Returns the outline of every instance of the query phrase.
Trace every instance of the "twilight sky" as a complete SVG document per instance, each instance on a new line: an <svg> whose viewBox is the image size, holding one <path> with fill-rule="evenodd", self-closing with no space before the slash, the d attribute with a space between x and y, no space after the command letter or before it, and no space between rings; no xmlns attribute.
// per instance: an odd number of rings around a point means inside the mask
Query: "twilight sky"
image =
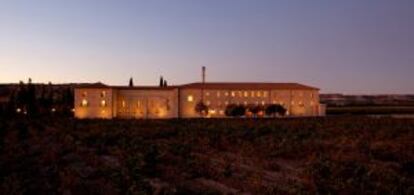
<svg viewBox="0 0 414 195"><path fill-rule="evenodd" d="M36 82L94 82L99 81L113 85L127 85L129 77L133 76L135 84L151 85L158 83L158 79L161 74L172 84L178 84L199 81L201 66L207 66L207 81L299 82L319 87L323 93L333 92L363 94L384 93L414 93L414 0L345 0L341 1L323 0L254 0L156 0L152 1L122 0L25 0L3 0L0 5L0 83L26 81L29 76Z"/></svg>

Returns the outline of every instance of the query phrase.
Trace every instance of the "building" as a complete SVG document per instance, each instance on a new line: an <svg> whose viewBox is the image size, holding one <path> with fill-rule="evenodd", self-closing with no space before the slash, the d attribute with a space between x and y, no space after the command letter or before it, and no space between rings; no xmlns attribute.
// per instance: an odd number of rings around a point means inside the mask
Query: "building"
<svg viewBox="0 0 414 195"><path fill-rule="evenodd" d="M162 87L144 86L132 87L99 85L81 86L74 89L75 101L75 117L80 119L89 118L105 118L103 119L120 118L154 119L175 118L192 118L201 116L195 110L195 105L201 101L208 106L209 110L205 117L219 118L226 117L225 112L226 107L231 104L246 105L260 105L281 104L287 111L287 116L320 116L324 115L324 106L319 103L319 89L312 87L296 83L219 83L201 82L174 86Z"/></svg>

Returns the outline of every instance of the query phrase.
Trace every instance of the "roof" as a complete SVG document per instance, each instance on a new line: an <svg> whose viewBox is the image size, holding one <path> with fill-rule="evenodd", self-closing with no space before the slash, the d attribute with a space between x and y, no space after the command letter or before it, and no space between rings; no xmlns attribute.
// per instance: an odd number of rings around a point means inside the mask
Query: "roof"
<svg viewBox="0 0 414 195"><path fill-rule="evenodd" d="M283 89L304 90L320 90L317 88L313 87L304 85L297 83L262 83L242 82L209 82L204 84L202 83L192 83L180 86L183 88L202 88L204 85L204 89L236 89L234 90L241 89L263 89L267 90L274 89Z"/></svg>
<svg viewBox="0 0 414 195"><path fill-rule="evenodd" d="M98 82L99 83L87 83L75 84L74 88L75 87L76 88L111 88L111 86L106 85L102 83Z"/></svg>
<svg viewBox="0 0 414 195"><path fill-rule="evenodd" d="M105 85L101 83L97 83L88 85L79 85L75 88L107 88L127 90L170 90L179 88L188 89L198 89L202 88L207 89L221 89L238 90L249 89L247 90L256 89L261 89L266 90L277 89L300 90L320 90L317 88L313 87L296 83L264 83L242 82L210 82L204 83L197 82L199 83L193 83L176 86L158 87L160 86L136 86L132 87L126 86L111 86Z"/></svg>

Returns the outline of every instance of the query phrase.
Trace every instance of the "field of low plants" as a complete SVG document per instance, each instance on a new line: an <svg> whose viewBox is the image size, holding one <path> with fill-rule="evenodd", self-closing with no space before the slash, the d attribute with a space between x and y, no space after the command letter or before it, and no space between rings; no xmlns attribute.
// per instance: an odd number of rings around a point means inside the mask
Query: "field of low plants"
<svg viewBox="0 0 414 195"><path fill-rule="evenodd" d="M352 116L344 117L255 119L200 119L178 120L76 120L71 118L53 117L32 119L22 118L0 119L0 194L244 194L414 194L414 119L376 118Z"/></svg>
<svg viewBox="0 0 414 195"><path fill-rule="evenodd" d="M399 115L397 114L404 115L413 115L414 117L414 106L338 106L334 107L336 106L329 107L328 105L326 112L329 115L392 115L394 114Z"/></svg>

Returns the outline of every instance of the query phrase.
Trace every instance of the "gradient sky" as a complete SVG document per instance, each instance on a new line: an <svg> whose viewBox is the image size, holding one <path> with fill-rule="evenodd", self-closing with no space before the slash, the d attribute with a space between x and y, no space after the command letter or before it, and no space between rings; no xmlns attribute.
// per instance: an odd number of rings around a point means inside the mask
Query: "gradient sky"
<svg viewBox="0 0 414 195"><path fill-rule="evenodd" d="M207 66L207 81L241 81L298 82L319 87L324 93L333 92L362 94L395 93L414 93L414 0L346 0L340 1L324 0L284 0L164 0L145 1L131 0L26 0L3 0L0 5L0 83L26 81L29 76L36 82L102 82L113 85L127 85L130 76L134 77L135 84L149 85L158 83L158 79L161 74L172 84L178 84L199 81L201 66Z"/></svg>

